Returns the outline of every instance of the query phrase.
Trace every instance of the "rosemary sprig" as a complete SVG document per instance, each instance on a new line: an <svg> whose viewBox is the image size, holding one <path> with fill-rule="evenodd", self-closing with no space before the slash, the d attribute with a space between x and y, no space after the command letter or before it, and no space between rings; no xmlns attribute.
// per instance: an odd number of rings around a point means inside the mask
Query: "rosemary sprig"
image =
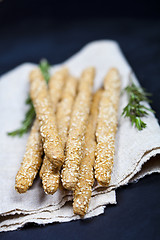
<svg viewBox="0 0 160 240"><path fill-rule="evenodd" d="M148 97L152 95L151 94L146 92L147 91L143 88L136 86L131 80L131 82L124 90L127 94L129 99L128 103L124 108L122 114L125 117L129 117L133 126L134 124L135 126L138 130L141 130L145 128L146 127L146 123L142 121L142 119L140 118L147 116L148 114L148 112L146 111L155 112L151 109L146 107L142 104L143 101L150 102L151 102Z"/></svg>
<svg viewBox="0 0 160 240"><path fill-rule="evenodd" d="M8 135L11 136L17 136L21 137L22 136L26 133L28 132L31 127L36 115L34 107L31 99L29 95L25 102L28 106L29 104L29 108L25 115L25 119L22 122L22 126L18 129L12 132L9 132ZM48 84L50 76L49 71L50 66L47 60L41 60L39 66L40 69L47 84Z"/></svg>
<svg viewBox="0 0 160 240"><path fill-rule="evenodd" d="M39 67L46 82L48 84L50 77L49 68L50 70L50 65L46 59L44 59L40 61Z"/></svg>

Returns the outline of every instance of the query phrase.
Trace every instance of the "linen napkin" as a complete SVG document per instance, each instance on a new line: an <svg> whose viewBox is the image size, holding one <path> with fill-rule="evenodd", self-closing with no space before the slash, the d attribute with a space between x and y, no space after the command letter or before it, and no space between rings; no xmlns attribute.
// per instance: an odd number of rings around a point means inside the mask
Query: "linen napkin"
<svg viewBox="0 0 160 240"><path fill-rule="evenodd" d="M34 222L38 224L43 224L55 222L65 222L73 220L80 219L80 217L73 214L72 206L71 202L72 198L72 192L59 190L53 195L46 195L43 191L39 177L34 182L33 186L24 194L19 194L14 190L15 176L20 166L25 150L28 134L24 135L22 138L16 137L13 138L5 134L19 127L27 109L24 103L29 91L29 83L28 78L29 72L37 65L29 63L25 63L7 73L0 78L0 110L1 114L0 123L0 208L0 231L7 231L14 230L23 226L29 222ZM107 204L116 204L116 198L115 189L120 186L127 184L132 181L137 181L138 179L154 172L160 172L160 128L154 114L150 113L148 117L143 120L148 124L144 130L140 131L133 127L128 119L124 119L121 115L123 107L127 104L127 96L123 94L120 100L118 128L116 136L116 148L112 176L110 185L106 188L100 186L95 184L88 212L84 218L96 216L103 213ZM122 90L129 82L129 76L132 72L132 78L135 83L139 84L129 65L123 55L117 43L113 41L104 40L91 43L86 46L79 52L63 63L52 68L51 71L53 73L63 65L67 66L72 74L78 77L84 68L91 66L96 67L96 74L94 90L102 86L103 79L110 67L117 67L120 71L122 83Z"/></svg>

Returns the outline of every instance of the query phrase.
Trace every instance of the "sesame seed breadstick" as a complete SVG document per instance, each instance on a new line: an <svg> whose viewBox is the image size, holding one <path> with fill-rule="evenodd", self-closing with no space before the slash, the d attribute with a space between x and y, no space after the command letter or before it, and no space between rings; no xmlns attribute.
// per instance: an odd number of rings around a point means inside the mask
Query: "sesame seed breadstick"
<svg viewBox="0 0 160 240"><path fill-rule="evenodd" d="M62 91L60 95L57 94L55 95L54 104L55 109L57 105L56 117L57 115L57 123L59 134L62 140L62 145L64 150L67 138L67 137L69 125L73 102L76 94L77 82L77 80L73 77L69 76L66 80L66 83L63 92ZM58 188L60 180L60 174L59 170L55 171L51 162L46 158L44 158L40 173L40 177L42 178L42 182L44 190L47 194L53 194ZM58 105L57 107L58 99L62 99ZM56 89L56 83L54 84L55 88L53 89Z"/></svg>
<svg viewBox="0 0 160 240"><path fill-rule="evenodd" d="M98 108L100 99L102 95L103 89L99 89L94 95L89 118L87 126L87 128L85 136L84 157L81 162L80 166L78 183L76 185L74 193L73 206L74 213L83 216L85 215L89 206L89 204L91 197L92 192L92 188L94 181L94 177L93 168L95 160L95 150L96 146L95 135L97 121L98 113Z"/></svg>
<svg viewBox="0 0 160 240"><path fill-rule="evenodd" d="M58 105L57 107L56 118L57 116L57 121L59 136L61 137L62 141L63 148L65 148L65 145L67 141L67 138L70 121L72 110L72 108L76 94L77 87L77 83L78 83L77 79L71 76L70 75L67 79L67 81L62 95L62 99Z"/></svg>
<svg viewBox="0 0 160 240"><path fill-rule="evenodd" d="M36 119L32 127L31 132L28 139L27 143L26 150L21 166L16 176L16 180L15 189L20 193L25 193L28 189L31 185L32 186L34 179L38 171L42 161L42 157L43 151L41 137L39 130L39 125L37 120Z"/></svg>
<svg viewBox="0 0 160 240"><path fill-rule="evenodd" d="M59 168L62 166L64 159L64 153L63 151L61 139L59 138L58 131L56 124L56 120L54 112L51 105L51 101L49 96L47 86L39 69L36 69L31 72L30 77L30 94L36 113L38 121L39 119L40 132L43 139L43 145L44 151L49 160L53 163L54 168Z"/></svg>
<svg viewBox="0 0 160 240"><path fill-rule="evenodd" d="M55 169L51 161L45 156L43 160L43 163L40 172L40 177L42 180L42 182L43 188L46 194L54 194L57 190L59 186L60 180L60 173L58 169ZM57 105L62 95L63 89L66 79L68 75L68 70L65 68L63 68L58 71L54 73L49 82L49 94L51 99L52 107L53 111L56 112Z"/></svg>
<svg viewBox="0 0 160 240"><path fill-rule="evenodd" d="M51 78L49 82L49 93L52 105L52 107L55 113L57 105L57 104L59 101L62 95L62 94L66 79L67 79L69 72L68 74L68 69L66 68L61 68L61 69L55 72Z"/></svg>
<svg viewBox="0 0 160 240"><path fill-rule="evenodd" d="M40 174L40 178L42 179L42 183L44 191L47 194L54 194L57 190L59 186L60 179L60 175L59 170L54 168L52 163L50 162L46 156L44 156L43 163L41 167Z"/></svg>
<svg viewBox="0 0 160 240"><path fill-rule="evenodd" d="M95 166L94 165L95 171L95 177L100 184L104 186L107 186L110 182L114 156L115 148L115 136L117 128L118 121L118 117L117 115L120 93L120 78L118 70L114 68L112 68L108 73L105 78L104 81L104 86L105 90L100 101L99 112L97 127L96 133L97 143L96 155Z"/></svg>
<svg viewBox="0 0 160 240"><path fill-rule="evenodd" d="M85 69L81 76L79 86L79 91L74 104L71 119L69 133L66 146L66 156L62 171L62 175L61 175L63 187L69 190L74 190L74 188L77 182L79 174L79 167L82 157L82 153L84 142L84 137L86 129L86 126L89 114L90 107L92 95L92 91L93 81L95 74L95 69L93 68L89 68Z"/></svg>

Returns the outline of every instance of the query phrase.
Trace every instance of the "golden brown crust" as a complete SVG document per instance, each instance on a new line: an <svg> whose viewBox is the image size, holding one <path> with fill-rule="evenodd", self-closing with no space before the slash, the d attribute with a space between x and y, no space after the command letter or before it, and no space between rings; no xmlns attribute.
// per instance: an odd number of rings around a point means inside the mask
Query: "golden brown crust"
<svg viewBox="0 0 160 240"><path fill-rule="evenodd" d="M65 145L67 141L67 137L70 123L70 121L72 110L73 105L76 94L77 88L77 83L78 83L77 79L71 76L69 76L66 81L66 85L65 85L61 100L58 104L56 113L57 121L59 136L61 137L63 148L65 148Z"/></svg>
<svg viewBox="0 0 160 240"><path fill-rule="evenodd" d="M77 80L73 77L70 76L65 79L63 78L66 82L64 88L63 86L63 91L58 87L63 84L59 84L59 79L61 80L63 79L58 74L58 78L54 77L54 84L52 84L52 87L54 87L54 90L58 89L58 95L56 92L53 99L54 102L53 107L56 111L57 123L59 135L62 140L63 149L65 148L65 144L67 139L68 130L70 121L70 117L72 109L73 102L76 94ZM42 167L40 173L42 180L43 187L46 193L51 194L53 194L57 189L59 185L60 179L60 173L58 170L54 170L51 162L48 161L46 157L45 157L43 161ZM60 69L59 73L60 75L60 73L64 74L63 70L61 71ZM58 105L58 101L61 99L60 103ZM52 93L54 93L53 90Z"/></svg>
<svg viewBox="0 0 160 240"><path fill-rule="evenodd" d="M54 169L52 162L51 163L45 155L43 162L40 172L40 176L42 180L43 190L44 188L45 193L50 194L54 194L57 190L59 186L60 178L60 173L58 169ZM54 112L56 111L57 105L59 101L61 98L66 79L68 75L68 70L65 68L63 68L58 71L54 73L49 82L49 94L51 99L52 107Z"/></svg>
<svg viewBox="0 0 160 240"><path fill-rule="evenodd" d="M16 180L15 189L20 193L25 193L28 189L31 185L32 187L33 182L38 171L42 162L42 157L43 151L41 137L39 130L39 127L38 122L36 119L35 121L32 128L27 142L26 151L20 168L16 176Z"/></svg>
<svg viewBox="0 0 160 240"><path fill-rule="evenodd" d="M54 168L52 163L50 162L46 156L45 156L43 160L43 163L40 172L40 176L42 180L43 188L46 194L54 194L57 190L59 185L60 179L60 174L59 170Z"/></svg>
<svg viewBox="0 0 160 240"><path fill-rule="evenodd" d="M117 116L118 107L120 94L120 78L118 70L114 68L112 68L108 73L105 78L104 81L104 86L105 90L100 101L99 112L97 127L96 133L97 143L95 167L95 177L100 184L104 186L107 186L110 182L114 156L115 148L115 136L117 128L118 121Z"/></svg>
<svg viewBox="0 0 160 240"><path fill-rule="evenodd" d="M67 141L66 150L66 156L61 175L63 187L69 190L74 190L74 188L77 182L79 174L79 167L83 154L84 137L86 129L86 126L89 114L90 107L92 95L92 91L93 81L95 73L95 69L93 68L87 68L82 74L80 79L79 90L77 97L76 97L71 118L69 133Z"/></svg>
<svg viewBox="0 0 160 240"><path fill-rule="evenodd" d="M37 118L39 121L40 131L43 141L43 145L44 151L49 160L52 162L54 168L59 168L62 166L64 159L64 154L61 140L58 134L58 130L57 128L55 114L53 110L51 105L51 101L49 96L47 86L39 69L36 69L31 72L30 77L30 94L36 113Z"/></svg>
<svg viewBox="0 0 160 240"><path fill-rule="evenodd" d="M97 121L98 113L98 108L100 99L102 95L103 90L99 90L94 94L93 101L91 106L91 110L87 126L87 128L85 136L84 157L81 162L80 167L79 174L79 178L74 192L73 207L74 213L83 216L85 215L89 206L89 204L92 192L92 188L94 181L94 177L93 168L95 160L95 147L96 149L95 133Z"/></svg>
<svg viewBox="0 0 160 240"><path fill-rule="evenodd" d="M59 101L61 98L64 86L69 73L68 74L68 69L64 67L65 68L62 68L54 73L50 79L49 84L49 93L52 105L53 110L55 113L57 105Z"/></svg>

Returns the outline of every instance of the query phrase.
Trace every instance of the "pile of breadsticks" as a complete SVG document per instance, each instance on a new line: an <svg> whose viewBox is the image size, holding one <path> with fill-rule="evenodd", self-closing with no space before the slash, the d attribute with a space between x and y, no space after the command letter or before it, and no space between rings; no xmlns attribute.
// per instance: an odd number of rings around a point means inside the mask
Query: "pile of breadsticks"
<svg viewBox="0 0 160 240"><path fill-rule="evenodd" d="M72 77L67 68L63 68L57 71L50 79L48 87L41 72L38 68L32 71L29 76L30 84L30 94L36 113L36 117L28 139L25 155L20 168L16 176L16 183L15 188L20 193L24 193L32 184L40 168L40 176L45 193L50 194L54 194L60 186L66 189L73 191L73 207L74 213L82 216L86 214L91 197L94 178L103 186L107 186L110 182L114 156L115 146L115 137L117 126L117 116L120 93L120 77L117 69L112 68L105 77L103 87L93 94L93 85L95 74L95 69L91 66L83 71L79 79Z"/></svg>

